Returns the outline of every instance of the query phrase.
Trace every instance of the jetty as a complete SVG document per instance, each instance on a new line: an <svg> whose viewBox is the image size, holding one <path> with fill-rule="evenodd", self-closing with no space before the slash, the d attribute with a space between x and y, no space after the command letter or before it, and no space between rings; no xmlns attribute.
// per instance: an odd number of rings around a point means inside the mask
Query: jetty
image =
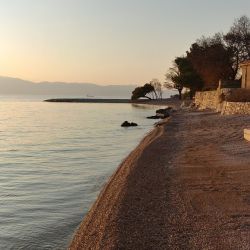
<svg viewBox="0 0 250 250"><path fill-rule="evenodd" d="M48 102L56 102L73 103L131 103L131 100L129 99L105 99L87 98L56 98L54 99L48 99L43 101Z"/></svg>

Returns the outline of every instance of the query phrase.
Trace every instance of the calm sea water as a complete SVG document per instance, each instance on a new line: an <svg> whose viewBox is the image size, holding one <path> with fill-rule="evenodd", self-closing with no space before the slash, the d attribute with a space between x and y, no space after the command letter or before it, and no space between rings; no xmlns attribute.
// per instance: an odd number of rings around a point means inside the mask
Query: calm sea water
<svg viewBox="0 0 250 250"><path fill-rule="evenodd" d="M33 99L31 100L0 99L0 249L66 249L74 232L95 199L103 185L122 160L138 143L145 133L150 130L155 121L144 118L154 113L157 107L135 106L128 104L94 104L46 103ZM123 128L119 125L125 120L137 122L140 126L132 128Z"/></svg>

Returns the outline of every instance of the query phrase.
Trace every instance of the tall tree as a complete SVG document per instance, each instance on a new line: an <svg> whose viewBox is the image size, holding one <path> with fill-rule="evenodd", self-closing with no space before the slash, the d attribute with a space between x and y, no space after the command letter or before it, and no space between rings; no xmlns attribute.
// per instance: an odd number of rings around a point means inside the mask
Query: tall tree
<svg viewBox="0 0 250 250"><path fill-rule="evenodd" d="M162 89L162 85L160 81L157 79L155 78L153 79L148 83L154 87L154 92L156 100L157 99L162 99L162 92L163 94Z"/></svg>
<svg viewBox="0 0 250 250"><path fill-rule="evenodd" d="M184 86L185 87L190 89L190 98L193 98L192 97L197 90L201 90L203 86L203 82L201 78L197 72L196 72L191 63L188 59L187 57L177 57L174 62L174 63L173 67L169 69L169 71L166 75L166 79L167 81L165 85L167 87L171 87L171 86L179 91L179 98L181 98L181 92Z"/></svg>
<svg viewBox="0 0 250 250"><path fill-rule="evenodd" d="M176 89L178 91L179 95L179 99L183 98L182 97L182 91L184 87L183 84L181 77L181 75L177 65L174 61L173 63L173 67L169 68L168 72L165 75L166 83L165 81L164 87L168 89Z"/></svg>
<svg viewBox="0 0 250 250"><path fill-rule="evenodd" d="M203 86L203 81L198 72L197 72L188 58L189 57L177 57L175 60L175 62L178 68L180 73L181 81L184 87L189 88L190 92L190 97L191 99L197 90L201 90Z"/></svg>
<svg viewBox="0 0 250 250"><path fill-rule="evenodd" d="M249 60L250 58L250 19L246 16L241 16L240 18L236 19L229 31L223 38L228 49L230 50L232 54L233 74L234 78L236 78L238 73L239 68L239 64L245 60Z"/></svg>
<svg viewBox="0 0 250 250"><path fill-rule="evenodd" d="M231 51L226 48L223 43L222 36L223 35L217 34L213 37L203 37L195 42L197 43L192 44L190 49L187 53L187 57L193 66L196 71L201 77L203 81L206 88L216 88L220 79L232 79L234 78L231 59Z"/></svg>

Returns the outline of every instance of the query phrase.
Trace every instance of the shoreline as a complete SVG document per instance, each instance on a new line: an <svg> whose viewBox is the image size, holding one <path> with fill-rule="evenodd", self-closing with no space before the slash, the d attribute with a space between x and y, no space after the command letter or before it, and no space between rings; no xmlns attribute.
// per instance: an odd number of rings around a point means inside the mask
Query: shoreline
<svg viewBox="0 0 250 250"><path fill-rule="evenodd" d="M157 126L151 131L140 141L138 145L122 162L111 176L101 191L96 200L83 220L76 232L68 249L110 249L110 247L116 243L106 243L107 239L109 241L110 236L105 236L105 240L102 231L103 230L109 234L114 230L112 223L111 214L119 213L119 206L117 206L121 201L124 196L124 192L126 189L126 183L129 177L136 167L138 160L145 151L145 149L161 136L164 131L163 125L170 119L168 118L162 120L159 126Z"/></svg>
<svg viewBox="0 0 250 250"><path fill-rule="evenodd" d="M250 236L250 208L249 195L250 161L249 156L250 146L242 137L242 128L250 123L250 117L234 116L223 117L213 112L188 112L178 111L171 118L164 120L149 133L120 165L102 190L94 204L83 220L76 232L70 245L69 249L185 249L237 249L240 245L240 249L248 249Z"/></svg>

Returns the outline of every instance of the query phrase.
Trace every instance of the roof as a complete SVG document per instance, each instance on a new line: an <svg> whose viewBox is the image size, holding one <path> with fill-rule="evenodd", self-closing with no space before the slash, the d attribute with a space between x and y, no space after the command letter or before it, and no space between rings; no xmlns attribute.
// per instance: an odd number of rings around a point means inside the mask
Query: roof
<svg viewBox="0 0 250 250"><path fill-rule="evenodd" d="M245 60L247 61L243 61L240 65L241 66L248 66L249 65L250 67L250 60Z"/></svg>

